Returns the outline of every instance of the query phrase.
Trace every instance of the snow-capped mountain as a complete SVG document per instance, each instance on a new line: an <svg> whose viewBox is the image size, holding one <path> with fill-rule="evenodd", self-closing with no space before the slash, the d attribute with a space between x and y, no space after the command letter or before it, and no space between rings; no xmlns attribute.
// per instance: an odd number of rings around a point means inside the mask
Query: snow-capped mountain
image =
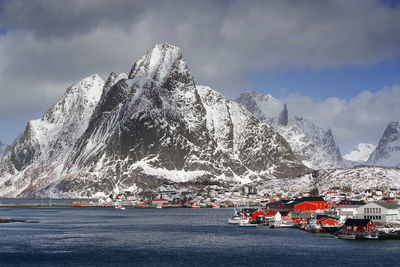
<svg viewBox="0 0 400 267"><path fill-rule="evenodd" d="M4 160L10 153L12 146L4 144L0 141L0 162Z"/></svg>
<svg viewBox="0 0 400 267"><path fill-rule="evenodd" d="M24 132L13 147L10 156L0 166L0 194L5 195L28 195L35 191L44 187L59 179L61 170L66 159L76 141L83 133L86 129L91 115L99 100L101 95L104 82L98 75L93 75L73 85L67 89L65 94L60 101L56 104L40 119L29 121Z"/></svg>
<svg viewBox="0 0 400 267"><path fill-rule="evenodd" d="M13 148L11 158L0 166L0 194L11 196L54 195L74 197L91 196L99 192L110 193L116 188L129 191L138 191L159 185L166 181L179 183L188 181L217 180L241 182L260 181L277 177L297 176L311 171L296 158L287 142L270 126L261 122L239 105L207 87L197 86L179 48L166 44L153 46L140 60L135 63L129 72L120 74L112 73L105 83L97 76L90 77L70 88L62 99L39 120L29 122L25 132Z"/></svg>
<svg viewBox="0 0 400 267"><path fill-rule="evenodd" d="M242 94L235 100L246 108L259 119L266 122L271 125L287 140L296 156L307 166L311 168L318 169L339 168L344 167L339 149L336 144L331 130L326 130L317 126L309 120L295 116L292 118L288 118L288 110L287 106L276 99L269 94L263 95L257 92L251 91Z"/></svg>
<svg viewBox="0 0 400 267"><path fill-rule="evenodd" d="M370 156L367 162L368 165L381 166L393 167L400 168L400 120L398 121L390 122L387 126L377 146Z"/></svg>
<svg viewBox="0 0 400 267"><path fill-rule="evenodd" d="M375 145L371 144L361 143L355 147L352 151L347 154L343 156L345 163L348 166L353 166L362 164L366 162L375 148Z"/></svg>

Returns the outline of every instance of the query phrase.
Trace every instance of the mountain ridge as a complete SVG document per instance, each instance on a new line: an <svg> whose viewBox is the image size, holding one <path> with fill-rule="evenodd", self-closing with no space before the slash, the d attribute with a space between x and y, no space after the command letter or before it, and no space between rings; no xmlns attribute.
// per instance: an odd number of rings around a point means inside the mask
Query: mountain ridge
<svg viewBox="0 0 400 267"><path fill-rule="evenodd" d="M87 103L68 101L66 96L61 100L39 120L29 122L25 132L13 148L12 158L0 165L0 194L4 196L47 196L70 197L91 197L100 192L107 194L116 190L130 190L138 194L146 189L156 187L167 181L178 183L192 181L220 181L240 183L255 182L276 177L284 177L303 174L311 171L297 160L286 141L269 125L262 123L246 110L209 88L197 86L179 48L168 44L159 44L150 49L145 55L135 62L129 72L119 74L111 73L107 80L96 83L96 99L82 118L80 111ZM73 123L76 119L63 118L62 110L69 116L76 113L81 121L80 127ZM75 107L76 110L62 109L65 105ZM37 137L43 132L45 140ZM224 113L213 113L214 108ZM220 123L219 129L211 126Z"/></svg>

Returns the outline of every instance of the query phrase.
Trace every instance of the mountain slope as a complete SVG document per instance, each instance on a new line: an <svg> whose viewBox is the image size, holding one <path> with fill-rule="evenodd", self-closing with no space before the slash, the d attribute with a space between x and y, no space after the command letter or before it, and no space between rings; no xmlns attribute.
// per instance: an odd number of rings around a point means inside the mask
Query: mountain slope
<svg viewBox="0 0 400 267"><path fill-rule="evenodd" d="M368 165L392 167L400 168L400 121L389 122L377 146L370 156L367 162Z"/></svg>
<svg viewBox="0 0 400 267"><path fill-rule="evenodd" d="M12 148L12 146L3 144L0 140L0 162L4 160L10 153Z"/></svg>
<svg viewBox="0 0 400 267"><path fill-rule="evenodd" d="M271 192L287 192L293 195L303 192L309 191L317 186L319 192L330 191L340 189L349 189L355 191L362 191L368 189L378 188L386 191L390 188L400 188L400 170L395 168L380 167L372 166L355 166L357 167L339 169L321 170L317 171L314 175L308 174L300 177L283 179L275 179L267 181L259 187L261 192L263 190Z"/></svg>
<svg viewBox="0 0 400 267"><path fill-rule="evenodd" d="M296 156L307 166L311 168L318 169L339 168L344 167L339 149L336 144L331 130L326 130L319 127L307 120L296 116L292 118L288 118L288 109L285 103L283 104L269 94L265 95L252 91L241 94L236 100L240 104L246 108L259 119L266 122L271 125L287 140Z"/></svg>
<svg viewBox="0 0 400 267"><path fill-rule="evenodd" d="M14 145L9 158L0 165L0 193L3 195L16 195L20 194L25 195L58 179L64 162L68 154L78 138L81 136L86 129L91 115L100 98L104 82L98 75L93 75L69 87L61 100L50 109L41 119L29 121L23 134Z"/></svg>

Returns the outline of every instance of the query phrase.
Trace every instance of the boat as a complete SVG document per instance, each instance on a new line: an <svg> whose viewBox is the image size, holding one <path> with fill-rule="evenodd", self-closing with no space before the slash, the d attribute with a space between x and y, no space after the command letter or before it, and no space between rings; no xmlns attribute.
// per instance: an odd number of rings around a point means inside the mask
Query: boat
<svg viewBox="0 0 400 267"><path fill-rule="evenodd" d="M363 236L364 239L377 240L379 239L379 236L375 234L375 235L370 234L368 235Z"/></svg>
<svg viewBox="0 0 400 267"><path fill-rule="evenodd" d="M200 205L196 204L198 203L193 203L191 206L192 209L200 209Z"/></svg>
<svg viewBox="0 0 400 267"><path fill-rule="evenodd" d="M163 209L162 204L158 204L156 207L156 209L162 209L162 207Z"/></svg>
<svg viewBox="0 0 400 267"><path fill-rule="evenodd" d="M212 208L220 208L220 206L215 204L216 205L212 205Z"/></svg>
<svg viewBox="0 0 400 267"><path fill-rule="evenodd" d="M233 216L228 219L228 224L231 224L236 225L240 224L241 218L240 216L236 215Z"/></svg>
<svg viewBox="0 0 400 267"><path fill-rule="evenodd" d="M257 227L257 224L251 224L249 220L246 217L245 219L241 219L238 225L240 227Z"/></svg>
<svg viewBox="0 0 400 267"><path fill-rule="evenodd" d="M275 223L275 228L291 228L295 225L294 224L293 222L281 222L279 223Z"/></svg>
<svg viewBox="0 0 400 267"><path fill-rule="evenodd" d="M125 210L126 208L123 206L122 205L120 202L116 202L114 208L115 206L115 209Z"/></svg>
<svg viewBox="0 0 400 267"><path fill-rule="evenodd" d="M352 240L356 239L356 235L354 234L348 234L342 233L344 234L340 234L339 233L338 238L343 239Z"/></svg>

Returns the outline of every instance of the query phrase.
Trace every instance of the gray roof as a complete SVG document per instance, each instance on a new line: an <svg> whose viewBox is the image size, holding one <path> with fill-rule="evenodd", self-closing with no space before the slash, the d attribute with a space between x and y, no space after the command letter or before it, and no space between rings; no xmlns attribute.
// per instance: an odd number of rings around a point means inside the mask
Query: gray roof
<svg viewBox="0 0 400 267"><path fill-rule="evenodd" d="M398 209L399 207L399 205L395 203L391 202L378 201L380 202L375 202L375 204L376 204L387 209Z"/></svg>

